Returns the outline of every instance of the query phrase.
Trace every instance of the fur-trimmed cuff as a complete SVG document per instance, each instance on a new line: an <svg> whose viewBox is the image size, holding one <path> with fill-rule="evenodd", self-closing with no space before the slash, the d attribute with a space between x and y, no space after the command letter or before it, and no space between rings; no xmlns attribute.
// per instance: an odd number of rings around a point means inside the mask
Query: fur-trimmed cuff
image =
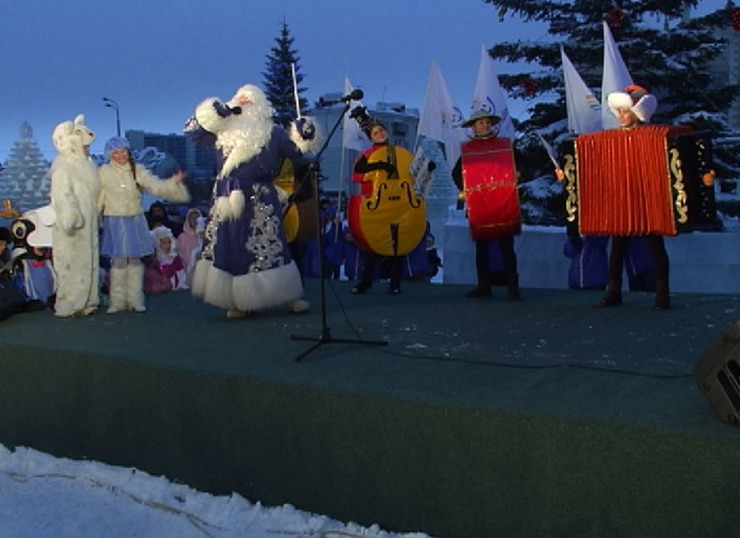
<svg viewBox="0 0 740 538"><path fill-rule="evenodd" d="M168 200L176 202L189 202L191 197L186 185L183 182L177 183L170 178L166 182L164 186L164 191L161 196Z"/></svg>
<svg viewBox="0 0 740 538"><path fill-rule="evenodd" d="M296 145L303 154L314 152L319 149L323 141L323 137L319 131L317 124L314 118L306 116L302 118L306 123L310 125L314 132L313 136L308 139L303 139L295 122L290 123L290 138Z"/></svg>
<svg viewBox="0 0 740 538"><path fill-rule="evenodd" d="M216 212L222 219L235 219L241 216L244 210L245 204L245 198L242 190L233 190L228 197L226 196L221 196L216 199Z"/></svg>
<svg viewBox="0 0 740 538"><path fill-rule="evenodd" d="M218 125L224 120L217 113L213 105L218 99L214 97L210 97L201 102L196 108L195 113L195 119L202 128L212 133L216 133L218 130Z"/></svg>
<svg viewBox="0 0 740 538"><path fill-rule="evenodd" d="M283 211L288 204L290 198L290 194L285 190L280 187L276 186L275 187L278 195L278 199Z"/></svg>

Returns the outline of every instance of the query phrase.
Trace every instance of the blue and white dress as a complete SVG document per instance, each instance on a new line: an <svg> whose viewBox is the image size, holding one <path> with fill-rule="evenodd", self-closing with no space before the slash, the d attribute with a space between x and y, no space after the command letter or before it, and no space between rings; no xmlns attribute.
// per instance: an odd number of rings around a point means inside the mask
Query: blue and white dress
<svg viewBox="0 0 740 538"><path fill-rule="evenodd" d="M101 181L100 206L103 217L103 229L100 250L101 254L116 258L141 258L154 252L148 226L141 203L143 192L148 192L162 198L175 201L189 201L189 194L184 184L178 183L171 179L163 180L155 176L140 164L135 164L136 178L129 163L121 164L112 161L100 166L99 173Z"/></svg>

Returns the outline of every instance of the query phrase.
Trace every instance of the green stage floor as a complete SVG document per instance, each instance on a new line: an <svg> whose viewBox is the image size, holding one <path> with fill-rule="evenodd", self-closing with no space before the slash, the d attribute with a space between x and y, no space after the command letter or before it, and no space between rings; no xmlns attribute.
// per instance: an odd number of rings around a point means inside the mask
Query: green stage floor
<svg viewBox="0 0 740 538"><path fill-rule="evenodd" d="M216 492L236 491L267 504L289 503L338 518L440 536L661 536L717 535L735 526L730 506L740 500L740 429L721 422L693 379L693 369L701 356L740 315L738 296L674 294L672 310L653 312L651 294L626 293L623 307L596 308L601 292L524 289L521 302L508 302L499 288L491 299L464 299L466 287L407 282L400 296L388 296L386 286L377 285L363 296L351 295L348 282L325 282L326 325L322 321L319 281L306 283L311 312L298 316L276 309L237 321L181 292L148 298L148 313L101 314L81 319L57 319L49 312L16 315L0 323L0 443L31 446L56 454L134 466ZM320 338L321 344L293 337Z"/></svg>

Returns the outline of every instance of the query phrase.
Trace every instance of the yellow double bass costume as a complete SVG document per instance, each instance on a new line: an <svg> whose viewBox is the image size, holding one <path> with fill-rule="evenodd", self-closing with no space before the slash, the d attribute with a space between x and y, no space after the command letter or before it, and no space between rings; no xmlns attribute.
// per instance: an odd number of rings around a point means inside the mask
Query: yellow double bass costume
<svg viewBox="0 0 740 538"><path fill-rule="evenodd" d="M414 156L407 150L388 141L380 144L375 144L363 152L357 161L367 160L367 172L354 172L352 180L360 185L360 193L349 196L348 217L350 230L355 241L363 250L382 256L401 256L411 251L419 244L426 230L427 220L426 206L423 197L416 193L414 179L409 170ZM366 115L365 122L373 120Z"/></svg>

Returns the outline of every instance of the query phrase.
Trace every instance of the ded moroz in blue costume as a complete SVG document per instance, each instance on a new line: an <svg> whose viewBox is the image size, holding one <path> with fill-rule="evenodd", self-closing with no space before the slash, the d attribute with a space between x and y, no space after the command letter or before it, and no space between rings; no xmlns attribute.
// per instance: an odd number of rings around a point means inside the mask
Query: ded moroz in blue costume
<svg viewBox="0 0 740 538"><path fill-rule="evenodd" d="M308 161L286 130L274 124L271 118L273 110L262 91L254 85L245 85L239 89L231 100L225 103L216 98L209 98L200 103L185 128L186 135L200 145L216 149L218 171L205 236L206 242L201 259L196 266L192 286L193 294L208 303L227 310L227 318L243 317L252 312L283 304L294 313L306 311L310 305L302 299L304 293L300 273L291 257L282 218L285 198L273 184L284 160L289 158L297 175L302 176L307 168Z"/></svg>

